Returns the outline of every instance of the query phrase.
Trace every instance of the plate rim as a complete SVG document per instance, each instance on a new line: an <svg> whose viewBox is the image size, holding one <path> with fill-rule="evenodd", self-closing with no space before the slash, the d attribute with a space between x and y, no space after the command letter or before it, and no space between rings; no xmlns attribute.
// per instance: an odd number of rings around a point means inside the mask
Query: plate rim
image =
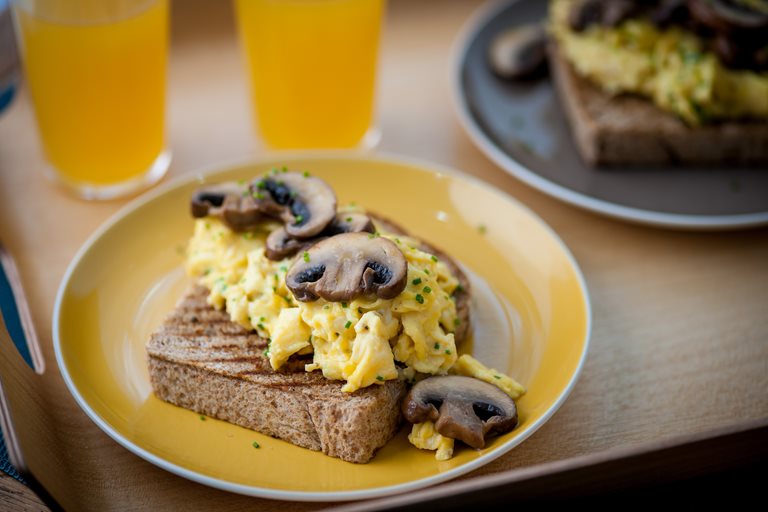
<svg viewBox="0 0 768 512"><path fill-rule="evenodd" d="M424 488L457 478L487 464L505 454L528 438L550 419L567 399L581 374L589 349L592 331L592 308L589 291L581 269L571 251L553 229L539 216L524 204L509 194L471 175L450 167L418 158L383 152L372 154L356 151L318 150L264 153L261 157L245 157L204 166L194 171L173 177L158 187L131 200L100 225L86 240L73 257L65 272L56 295L52 323L52 339L57 366L69 392L83 412L109 437L132 453L160 468L197 483L238 494L271 499L306 502L350 501L387 496ZM205 177L243 166L256 165L280 159L288 161L302 158L364 160L416 167L419 172L450 176L465 180L503 198L524 211L550 235L573 269L585 308L585 327L583 348L577 366L570 380L550 408L523 434L502 446L463 465L435 475L398 484L348 491L294 491L240 484L209 476L168 461L126 438L98 414L80 394L64 361L60 339L61 306L65 292L69 287L72 276L83 258L97 241L117 223L146 204L177 188Z"/></svg>
<svg viewBox="0 0 768 512"><path fill-rule="evenodd" d="M472 116L462 85L462 71L469 46L486 26L498 15L521 0L494 1L489 0L476 9L463 25L454 40L449 67L450 98L459 123L477 148L506 173L544 194L576 207L611 218L638 224L671 229L705 231L720 231L753 228L768 224L768 211L745 214L721 215L702 215L667 213L627 206L590 196L549 180L528 168L498 147L486 134Z"/></svg>

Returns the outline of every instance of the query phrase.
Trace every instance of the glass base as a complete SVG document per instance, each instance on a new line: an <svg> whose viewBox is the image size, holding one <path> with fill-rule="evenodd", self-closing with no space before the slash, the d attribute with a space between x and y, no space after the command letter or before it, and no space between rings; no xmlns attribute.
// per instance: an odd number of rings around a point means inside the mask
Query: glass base
<svg viewBox="0 0 768 512"><path fill-rule="evenodd" d="M382 133L378 126L379 125L372 125L363 137L356 149L367 150L374 149L380 142L382 138Z"/></svg>
<svg viewBox="0 0 768 512"><path fill-rule="evenodd" d="M135 178L115 184L98 184L78 182L73 182L63 177L52 167L46 168L46 174L48 178L62 186L70 192L83 199L90 200L110 200L134 194L146 189L158 182L166 173L170 165L172 153L168 150L164 150L155 160L146 172Z"/></svg>

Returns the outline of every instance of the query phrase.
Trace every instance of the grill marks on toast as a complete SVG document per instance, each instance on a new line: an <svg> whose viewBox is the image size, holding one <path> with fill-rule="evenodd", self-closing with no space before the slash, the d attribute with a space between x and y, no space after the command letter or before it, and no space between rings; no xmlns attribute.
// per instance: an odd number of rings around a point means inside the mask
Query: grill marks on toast
<svg viewBox="0 0 768 512"><path fill-rule="evenodd" d="M156 396L175 405L279 438L300 446L351 462L365 463L396 433L401 420L400 403L406 392L403 381L393 380L349 393L341 392L343 382L325 379L319 371L308 373L303 370L311 356L294 357L279 371L273 371L264 353L266 340L230 321L226 312L213 310L207 303L207 289L197 286L186 295L161 327L151 336L148 345L150 379Z"/></svg>

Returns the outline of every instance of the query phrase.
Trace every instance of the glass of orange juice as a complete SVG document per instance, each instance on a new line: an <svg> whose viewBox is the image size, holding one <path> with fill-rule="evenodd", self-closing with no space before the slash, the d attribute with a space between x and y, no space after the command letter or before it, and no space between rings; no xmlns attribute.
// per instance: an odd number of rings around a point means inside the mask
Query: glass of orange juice
<svg viewBox="0 0 768 512"><path fill-rule="evenodd" d="M13 0L25 73L37 120L42 145L51 168L49 174L82 197L93 199L107 199L127 194L152 184L164 175L170 163L165 136L165 97L168 41L168 0Z"/></svg>
<svg viewBox="0 0 768 512"><path fill-rule="evenodd" d="M374 96L377 56L384 0L235 0L240 35L248 66L252 90L252 105L257 126L265 142L274 149L303 148L350 148L374 145L379 135L374 125Z"/></svg>

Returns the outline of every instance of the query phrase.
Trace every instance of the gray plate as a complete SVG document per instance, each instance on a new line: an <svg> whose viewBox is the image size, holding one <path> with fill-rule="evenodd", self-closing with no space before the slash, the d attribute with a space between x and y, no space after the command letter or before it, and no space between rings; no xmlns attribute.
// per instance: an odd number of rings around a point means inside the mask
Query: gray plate
<svg viewBox="0 0 768 512"><path fill-rule="evenodd" d="M566 117L548 78L528 83L509 83L495 77L488 67L486 56L488 45L498 33L512 26L542 20L546 16L547 2L539 0L519 0L500 4L493 3L480 11L467 24L458 42L454 65L454 99L461 122L477 146L506 171L537 189L574 205L617 218L653 225L690 229L731 229L768 224L768 168L730 168L726 167L688 168L624 168L594 169L583 163L574 144Z"/></svg>

